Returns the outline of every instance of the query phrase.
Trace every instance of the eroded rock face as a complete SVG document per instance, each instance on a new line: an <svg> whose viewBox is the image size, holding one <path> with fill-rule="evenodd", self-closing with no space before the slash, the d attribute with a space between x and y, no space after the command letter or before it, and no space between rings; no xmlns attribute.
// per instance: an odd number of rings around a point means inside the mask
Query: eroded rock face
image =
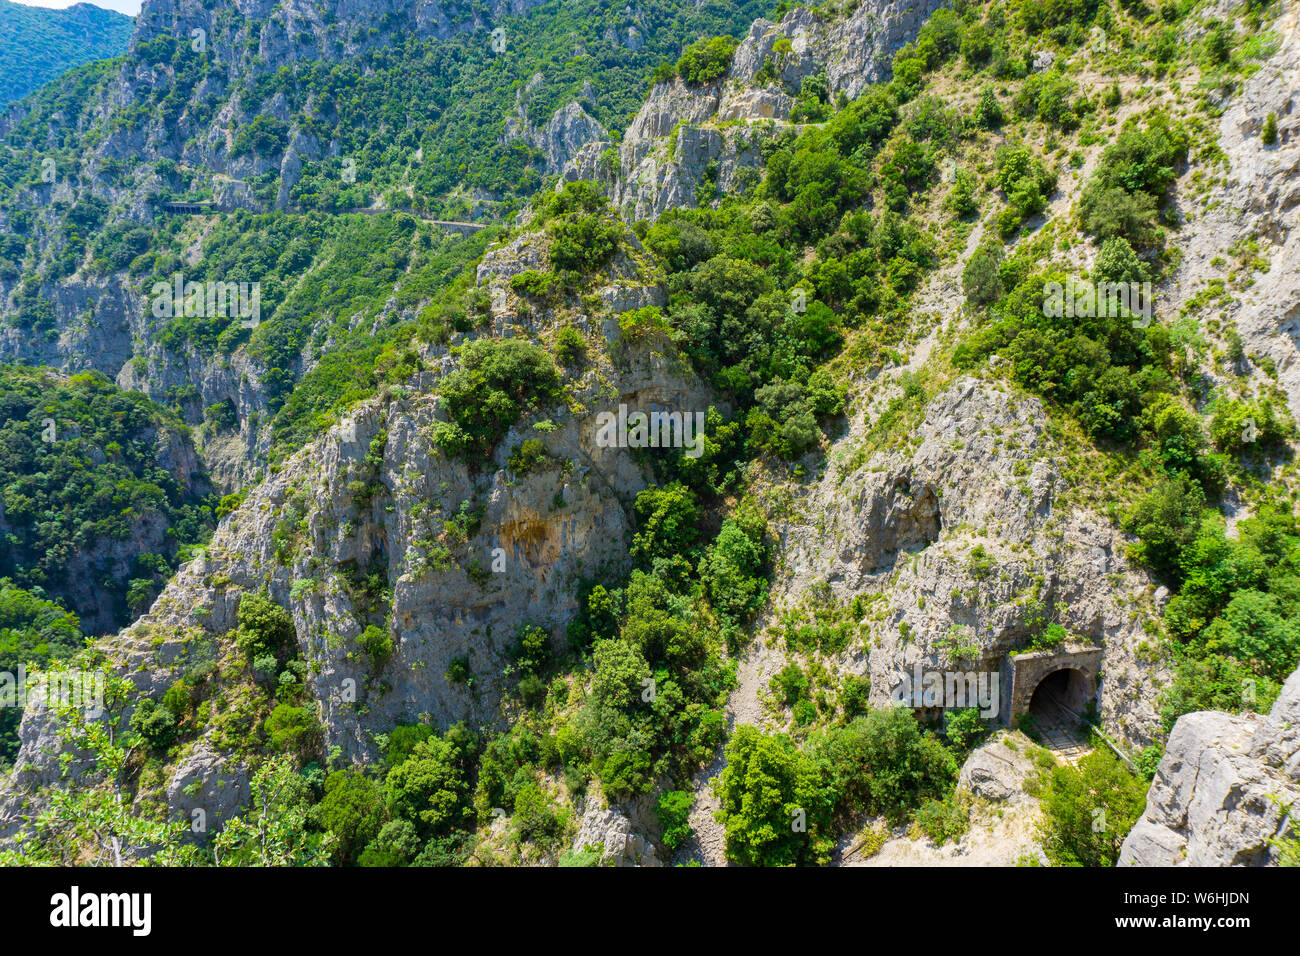
<svg viewBox="0 0 1300 956"><path fill-rule="evenodd" d="M995 802L1004 801L1023 794L1025 780L1036 772L1033 762L1026 754L1025 747L1030 742L1022 734L1001 735L974 749L963 766L958 779L958 787L967 789L976 796ZM1008 740L1015 741L1009 746Z"/></svg>
<svg viewBox="0 0 1300 956"><path fill-rule="evenodd" d="M1300 286L1294 279L1300 268L1300 9L1293 4L1282 10L1270 30L1282 41L1277 53L1243 84L1241 94L1228 102L1218 125L1218 144L1227 158L1229 168L1223 182L1212 188L1198 217L1174 236L1183 256L1168 293L1168 314L1177 315L1212 279L1231 280L1231 294L1217 301L1218 320L1235 323L1246 355L1271 360L1292 409L1300 408ZM1241 269L1244 282L1235 282L1241 243L1256 245L1255 264ZM1262 128L1270 112L1276 117L1277 143L1270 145L1262 142ZM1267 381L1266 373L1258 371L1257 379Z"/></svg>
<svg viewBox="0 0 1300 956"><path fill-rule="evenodd" d="M631 817L622 807L607 805L597 788L582 798L579 809L581 815L577 833L571 846L574 853L596 848L601 851L601 864L616 866L661 866L654 844L647 836L642 815L633 807Z"/></svg>
<svg viewBox="0 0 1300 956"><path fill-rule="evenodd" d="M229 820L248 804L250 796L248 772L243 764L216 752L204 741L200 741L189 756L178 764L167 787L167 802L174 815L188 824L198 842L205 842Z"/></svg>
<svg viewBox="0 0 1300 956"><path fill-rule="evenodd" d="M1201 712L1184 715L1175 724L1148 795L1144 814L1124 841L1118 866L1261 866L1277 862L1270 841L1287 830L1286 808L1300 798L1300 672L1292 673L1268 716Z"/></svg>
<svg viewBox="0 0 1300 956"><path fill-rule="evenodd" d="M775 606L797 604L805 594L821 592L846 605L859 595L878 595L877 611L867 618L866 649L849 649L842 664L846 671L870 676L873 705L886 706L890 692L915 665L937 672L954 667L945 648L956 635L976 652L959 668L1006 673L1007 653L1023 646L1044 620L1055 620L1086 643L1105 649L1097 708L1106 728L1143 746L1159 731L1154 702L1167 671L1149 644L1144 624L1160 614L1152 581L1127 561L1125 536L1101 516L1057 505L1067 486L1041 401L1014 392L1003 383L963 378L933 399L902 450L865 454L853 433L831 449L831 465L811 493L803 515L785 531L780 570L773 592ZM1010 680L1002 679L1001 694L1010 694Z"/></svg>
<svg viewBox="0 0 1300 956"><path fill-rule="evenodd" d="M611 143L608 132L575 101L556 110L542 128L538 129L529 124L523 105L521 90L518 115L507 119L507 139L521 139L545 154L544 171L548 174L560 173L589 144L598 145L601 151Z"/></svg>
<svg viewBox="0 0 1300 956"><path fill-rule="evenodd" d="M732 72L733 78L753 83L770 59L784 86L797 90L805 77L824 71L832 94L842 92L852 100L869 86L888 78L892 55L906 42L914 37L931 14L943 4L934 0L915 3L894 0L862 3L848 19L824 19L808 8L794 9L777 24L758 19L736 52ZM781 52L775 48L782 39L789 41Z"/></svg>
<svg viewBox="0 0 1300 956"><path fill-rule="evenodd" d="M694 206L715 196L744 194L760 181L763 164L760 145L790 125L791 112L804 79L825 72L830 93L854 98L872 84L887 78L892 56L942 3L937 0L910 2L863 2L848 20L826 20L804 6L791 11L778 23L757 19L735 51L729 74L714 83L691 87L679 80L655 86L626 132L620 151L617 174L601 167L599 151L589 148L575 152L562 173L566 179L591 179L605 185L618 208L630 219L655 219L668 209Z"/></svg>
<svg viewBox="0 0 1300 956"><path fill-rule="evenodd" d="M544 628L558 645L577 606L576 580L627 567L634 497L648 482L648 473L630 449L602 446L596 420L600 411L660 407L702 411L718 403L675 349L664 343L621 342L616 315L574 314L576 300L559 307L528 306L509 289L508 277L545 258L545 234L531 232L492 253L478 270L482 287L497 290L485 335L547 339L561 321L579 330L587 341L588 366L569 387L566 402L525 414L503 437L492 460L477 465L445 456L432 437L445 418L435 393L439 377L457 366L446 345L428 347L423 371L403 390L358 404L349 416L252 490L241 506L220 524L205 555L182 566L146 616L100 645L142 696L158 698L187 670L205 662L229 663L241 595L264 590L290 611L328 747L339 746L344 759L377 759L373 735L400 723L504 725L503 695L519 678L506 675L510 649L524 624ZM246 775L213 745L203 744L169 773L168 805L175 814L205 808L211 827L244 799ZM22 774L12 780L5 807L20 807L24 793L57 780L56 727L34 709L23 724ZM595 285L609 309L665 299L629 230L621 253ZM357 641L369 624L392 630L392 654L376 661ZM545 445L545 460L521 474L508 464L514 448L534 437ZM358 581L377 572L392 598L367 593ZM469 668L471 683L452 677L454 662ZM457 516L469 513L476 519L457 526ZM13 821L0 808L0 828Z"/></svg>
<svg viewBox="0 0 1300 956"><path fill-rule="evenodd" d="M397 29L438 40L485 28L503 15L529 12L541 0L497 0L471 9L435 0L329 0L245 0L217 5L206 0L148 0L136 19L131 52L155 41L202 44L212 66L173 115L140 109L140 103L155 91L172 89L175 72L171 64L124 60L116 76L97 91L78 130L59 130L58 137L89 133L92 125L103 132L80 140L78 173L26 191L20 202L42 255L47 255L66 224L66 207L89 195L105 203L122 225L153 226L158 198L178 185L163 182L154 165L165 158L198 174L219 209L288 210L305 164L338 154L339 145L293 123L294 111L283 91L262 101L240 94L239 89L294 62L338 63L391 43ZM269 444L269 406L259 381L264 371L242 345L228 358L185 348L176 353L157 343L161 323L149 314L149 287L123 269L104 276L83 273L39 283L38 295L51 303L57 335L36 335L15 323L17 279L0 279L0 360L77 371L94 368L166 405L178 386L199 390L186 420L198 424L203 407L229 402L237 412L238 430L206 445L202 452L221 490L230 491L254 479ZM538 136L556 171L590 135L604 134L594 122L561 110ZM260 117L289 123L284 148L270 155L236 154L235 136ZM256 197L251 180L278 171L278 190L272 202ZM30 107L24 103L0 113L0 136L22 123ZM308 104L327 130L335 117L334 106L313 96ZM95 170L120 165L141 171L122 181L100 176ZM296 359L295 372L307 372L316 360L305 354ZM12 229L11 210L0 210L0 232Z"/></svg>

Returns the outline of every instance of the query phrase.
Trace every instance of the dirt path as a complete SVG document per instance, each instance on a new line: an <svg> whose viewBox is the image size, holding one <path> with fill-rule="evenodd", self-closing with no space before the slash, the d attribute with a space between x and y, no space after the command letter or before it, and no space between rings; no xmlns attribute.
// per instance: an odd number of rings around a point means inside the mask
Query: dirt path
<svg viewBox="0 0 1300 956"><path fill-rule="evenodd" d="M866 858L855 855L841 865L852 867L922 866L933 867L956 866L1014 866L1022 856L1033 856L1046 863L1038 844L1035 828L1039 817L1039 802L1024 795L1003 804L982 806L973 811L970 830L959 840L937 847L924 837L913 841L903 832L889 838L878 853ZM859 839L856 834L841 845L846 849Z"/></svg>

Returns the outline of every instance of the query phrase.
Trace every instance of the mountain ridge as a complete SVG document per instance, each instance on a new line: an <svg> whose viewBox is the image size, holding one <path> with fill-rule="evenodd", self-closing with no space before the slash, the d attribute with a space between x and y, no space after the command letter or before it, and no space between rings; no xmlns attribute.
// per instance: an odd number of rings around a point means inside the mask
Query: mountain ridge
<svg viewBox="0 0 1300 956"><path fill-rule="evenodd" d="M275 422L301 439L234 495L207 552L184 565L142 618L98 644L137 760L121 778L98 778L79 718L35 700L24 713L18 762L4 795L4 834L39 859L58 859L65 845L34 840L19 811L60 779L58 743L73 745L92 781L83 798L126 792L179 824L196 808L227 824L211 837L124 830L130 844L261 862L239 836L254 783L294 786L303 821L288 856L299 862L824 864L910 842L937 856L1016 803L1001 860L1113 865L1155 775L1164 785L1200 712L1291 706L1300 641L1292 623L1299 552L1286 326L1271 311L1299 266L1290 252L1295 205L1281 201L1265 235L1244 236L1239 173L1253 195L1286 197L1298 122L1285 81L1297 54L1253 8L1168 7L1148 20L1119 7L942 6L836 61L843 24L874 22L870 6L757 20L738 43L704 37L662 67L618 146L580 100L530 113L527 70L500 112L502 138L539 136L551 180L514 218L460 245L442 245L400 213L363 223L276 211L174 220L176 264L226 277L276 261L267 309L301 310L313 365L281 386L314 415ZM1090 703L1077 714L1111 741L1082 756L1048 751L954 706L939 717L887 705L900 670L995 672L1010 696L1025 665L1052 659ZM199 322L139 328L153 359L161 346L245 394L206 424L257 463L270 446L256 427L229 434L273 380L256 367L266 339ZM697 410L707 423L699 458L665 448L605 447L592 425L603 410ZM1155 314L1052 314L1042 303L1049 282L1078 277L1154 284L1166 298ZM364 359L382 373L316 403L311 376L381 327L391 330ZM261 102L246 164L275 174L260 140L293 153L288 93ZM1035 684L1006 700L1007 722L1045 735ZM1078 41L1096 27L1127 39L1100 54L1114 84ZM1295 780L1291 737L1278 737L1268 774ZM1280 822L1256 813L1239 832L1258 850L1256 825ZM642 169L645 201L617 201ZM1271 10L1285 38L1297 11ZM1196 283L1178 275L1196 251Z"/></svg>
<svg viewBox="0 0 1300 956"><path fill-rule="evenodd" d="M57 10L42 8L0 0L0 36L5 38L0 48L0 108L27 95L68 69L90 61L115 57L125 51L133 27L131 18L85 2Z"/></svg>

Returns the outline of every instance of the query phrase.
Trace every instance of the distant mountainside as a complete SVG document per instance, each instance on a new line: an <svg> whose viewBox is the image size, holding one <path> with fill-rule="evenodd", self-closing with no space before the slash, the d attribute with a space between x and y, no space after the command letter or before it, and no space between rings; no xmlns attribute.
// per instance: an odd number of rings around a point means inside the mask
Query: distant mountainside
<svg viewBox="0 0 1300 956"><path fill-rule="evenodd" d="M1053 865L1286 864L1300 856L1300 277L1300 0L830 0L819 6L757 0L145 0L124 55L76 67L0 112L0 710L0 757L0 865Z"/></svg>
<svg viewBox="0 0 1300 956"><path fill-rule="evenodd" d="M20 99L70 68L92 61L117 56L125 52L132 30L132 18L84 3L61 10L38 8L0 0L0 105Z"/></svg>

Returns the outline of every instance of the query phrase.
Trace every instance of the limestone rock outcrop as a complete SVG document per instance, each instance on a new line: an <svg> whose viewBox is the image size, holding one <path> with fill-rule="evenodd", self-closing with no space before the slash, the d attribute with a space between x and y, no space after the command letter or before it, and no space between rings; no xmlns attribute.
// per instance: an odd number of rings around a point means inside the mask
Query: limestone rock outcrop
<svg viewBox="0 0 1300 956"><path fill-rule="evenodd" d="M1204 296L1211 281L1228 282L1231 293L1216 300L1222 310L1217 321L1234 324L1259 381L1267 387L1272 377L1263 367L1270 362L1293 410L1300 407L1300 286L1294 279L1300 268L1300 10L1293 3L1282 9L1271 29L1281 42L1277 52L1243 83L1241 94L1224 103L1217 130L1218 144L1229 164L1225 175L1212 186L1195 220L1187 223L1175 239L1183 255L1168 292L1168 314L1177 315L1181 309L1195 310L1195 296ZM1270 113L1276 118L1277 138L1274 144L1263 143L1262 128Z"/></svg>
<svg viewBox="0 0 1300 956"><path fill-rule="evenodd" d="M1023 795L1025 780L1036 772L1035 764L1028 756L1025 749L1031 742L1021 734L1001 734L974 749L961 769L957 787L966 789L976 796L992 801L1004 801Z"/></svg>
<svg viewBox="0 0 1300 956"><path fill-rule="evenodd" d="M1259 866L1277 862L1273 840L1290 830L1293 835L1300 829L1289 814L1300 799L1300 672L1292 673L1268 715L1199 712L1185 715L1176 722L1148 795L1144 814L1125 839L1118 866Z"/></svg>
<svg viewBox="0 0 1300 956"><path fill-rule="evenodd" d="M860 595L873 598L861 646L849 648L841 664L846 671L870 677L872 704L886 706L891 691L915 665L938 671L954 666L952 647L965 646L962 668L1007 673L1007 655L1023 647L1043 623L1053 620L1104 654L1096 707L1103 726L1134 744L1149 744L1160 727L1154 703L1167 672L1144 627L1161 613L1153 581L1128 561L1126 537L1105 518L1061 503L1072 481L1062 468L1060 451L1048 433L1043 403L998 382L962 377L933 399L900 450L868 450L866 437L855 429L831 449L830 466L810 493L799 518L784 530L780 568L773 592L775 607L795 606L812 592L845 606ZM1002 694L1010 694L1010 682L1003 679Z"/></svg>
<svg viewBox="0 0 1300 956"><path fill-rule="evenodd" d="M599 850L601 865L620 866L660 866L655 845L648 837L644 826L638 827L637 820L645 814L635 813L639 808L633 808L631 815L622 808L607 803L597 788L581 799L579 809L581 814L577 833L572 842L572 852L583 852L594 848Z"/></svg>
<svg viewBox="0 0 1300 956"><path fill-rule="evenodd" d="M744 194L760 181L763 162L760 145L787 127L804 79L824 72L831 95L857 96L871 84L887 77L892 54L911 38L941 2L932 0L913 3L875 0L861 4L847 19L828 19L803 6L790 12L778 23L757 19L735 51L729 72L716 82L690 87L680 79L655 85L623 137L616 172L603 167L602 149L584 148L564 167L564 178L603 182L620 211L629 219L655 219L669 208L693 207L716 196Z"/></svg>

